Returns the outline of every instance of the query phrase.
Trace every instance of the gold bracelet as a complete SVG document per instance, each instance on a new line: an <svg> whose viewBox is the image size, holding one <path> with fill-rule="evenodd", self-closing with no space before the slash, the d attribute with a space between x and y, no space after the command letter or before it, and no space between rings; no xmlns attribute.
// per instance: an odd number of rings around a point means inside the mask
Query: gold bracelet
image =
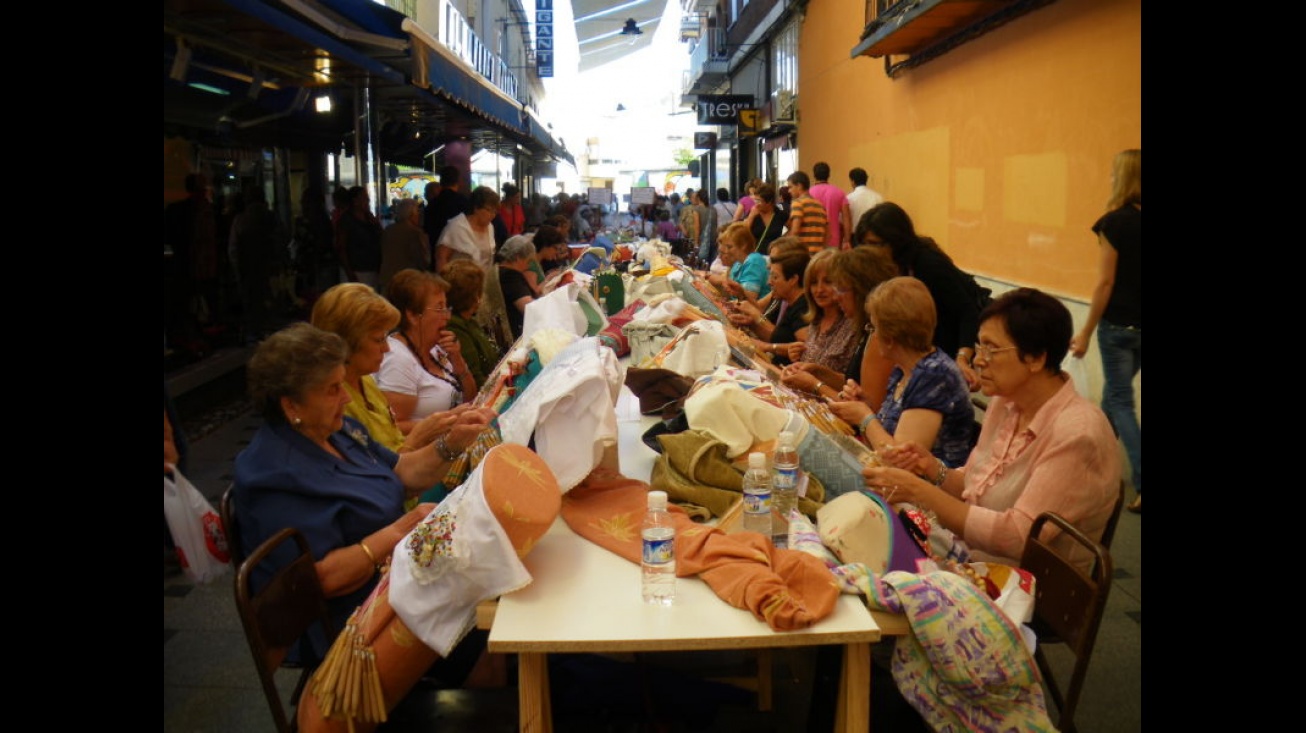
<svg viewBox="0 0 1306 733"><path fill-rule="evenodd" d="M372 551L368 548L364 542L360 541L357 543L367 556L369 560L374 566L378 570L380 566L375 557Z"/></svg>

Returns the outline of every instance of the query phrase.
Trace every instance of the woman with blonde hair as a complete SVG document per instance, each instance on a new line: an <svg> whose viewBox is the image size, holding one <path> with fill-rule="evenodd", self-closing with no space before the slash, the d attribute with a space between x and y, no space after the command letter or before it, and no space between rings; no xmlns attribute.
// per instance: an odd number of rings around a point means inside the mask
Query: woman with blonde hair
<svg viewBox="0 0 1306 733"><path fill-rule="evenodd" d="M889 279L875 288L865 301L865 310L876 344L868 346L893 365L885 396L877 412L858 399L831 403L832 411L850 425L857 426L865 442L877 452L907 439L929 448L934 455L952 469L963 464L971 449L974 430L974 416L967 384L955 362L931 343L937 318L933 300L927 287L916 278L904 276Z"/></svg>
<svg viewBox="0 0 1306 733"><path fill-rule="evenodd" d="M860 399L876 410L883 398L892 364L876 349L866 348L874 338L864 310L865 299L876 286L898 274L896 267L887 253L877 248L855 248L851 250L837 250L830 248L817 253L808 269L809 274L819 258L829 262L825 276L835 308L847 319L848 339L836 349L818 342L816 351L809 346L802 360L788 366L782 378L787 384L823 397L834 398L843 391L845 399ZM849 380L861 385L858 391L850 391Z"/></svg>
<svg viewBox="0 0 1306 733"><path fill-rule="evenodd" d="M1099 274L1085 324L1071 342L1071 354L1081 359L1091 342L1093 333L1097 332L1105 383L1103 391L1102 406L1126 450L1131 466L1131 477L1137 497L1126 507L1131 511L1141 513L1141 428L1135 407L1133 381L1141 369L1141 149L1129 149L1116 154L1112 169L1112 192L1107 204L1107 211L1092 227L1100 245Z"/></svg>

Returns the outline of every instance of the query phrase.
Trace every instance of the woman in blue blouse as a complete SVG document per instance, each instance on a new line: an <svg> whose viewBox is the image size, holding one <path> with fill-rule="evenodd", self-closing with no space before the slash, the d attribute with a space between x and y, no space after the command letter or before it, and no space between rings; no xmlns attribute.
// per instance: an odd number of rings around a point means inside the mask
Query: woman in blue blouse
<svg viewBox="0 0 1306 733"><path fill-rule="evenodd" d="M404 498L415 496L445 477L453 461L480 434L494 414L491 410L464 410L452 428L425 447L399 454L374 441L362 424L343 414L350 397L344 386L345 363L350 353L343 337L305 323L296 323L263 340L246 367L250 396L266 420L235 461L234 496L243 547L254 548L282 529L292 526L301 531L309 542L336 631L342 630L350 613L368 596L379 576L378 571L404 536L435 507L423 503L405 513ZM253 571L252 582L257 591L294 554L287 546L285 554L275 554ZM313 635L298 656L301 662L323 657L331 641Z"/></svg>
<svg viewBox="0 0 1306 733"><path fill-rule="evenodd" d="M747 225L742 222L734 222L722 230L719 239L719 256L723 265L729 267L726 275L709 274L708 279L731 296L745 300L755 305L770 293L768 261L765 256L756 252L756 241Z"/></svg>
<svg viewBox="0 0 1306 733"><path fill-rule="evenodd" d="M893 365L885 396L878 412L874 412L861 400L832 403L832 410L849 424L859 426L864 439L877 452L889 446L910 440L921 446L931 446L931 452L948 467L956 468L964 464L973 446L975 421L967 383L955 361L931 342L937 318L933 300L926 285L915 277L901 276L886 281L874 289L866 301L866 313L876 338L868 348L877 348Z"/></svg>

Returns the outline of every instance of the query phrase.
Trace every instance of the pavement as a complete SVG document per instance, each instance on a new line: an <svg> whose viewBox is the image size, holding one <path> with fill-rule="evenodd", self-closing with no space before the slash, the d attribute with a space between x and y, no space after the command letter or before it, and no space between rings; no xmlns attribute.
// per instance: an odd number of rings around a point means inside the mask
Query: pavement
<svg viewBox="0 0 1306 733"><path fill-rule="evenodd" d="M826 705L829 662L811 650L778 650L775 659L775 706L771 712L758 712L750 695L742 698L697 680L697 672L712 667L714 677L747 677L753 659L738 655L643 655L639 658L605 659L572 658L553 666L555 729L562 732L646 730L649 704L664 722L658 729L788 733L809 730L828 730L832 712ZM164 733L271 733L275 730L234 604L233 572L200 586L177 574L164 576ZM1076 717L1081 733L1126 733L1142 730L1141 515L1123 512L1112 547L1115 576ZM187 475L216 508L231 478L234 457L249 441L261 421L241 398L241 355L221 353L209 366L194 365L190 384L177 398L183 424L192 430ZM423 693L421 717L400 722L391 729L412 728L443 733L513 731L517 708L515 687L498 690L430 690ZM872 725L879 731L923 730L910 711L896 708L887 672L875 670ZM1053 645L1048 651L1055 667L1069 673L1069 656ZM283 669L277 676L283 695L290 693L295 672ZM664 694L646 696L650 669Z"/></svg>

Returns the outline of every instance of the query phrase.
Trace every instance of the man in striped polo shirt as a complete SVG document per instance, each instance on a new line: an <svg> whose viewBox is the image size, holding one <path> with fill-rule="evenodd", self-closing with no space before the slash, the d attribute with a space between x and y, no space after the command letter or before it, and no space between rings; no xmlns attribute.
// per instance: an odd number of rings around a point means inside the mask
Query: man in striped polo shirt
<svg viewBox="0 0 1306 733"><path fill-rule="evenodd" d="M804 171L796 171L787 178L788 188L792 197L789 219L787 223L788 234L797 237L807 248L810 254L814 254L825 248L829 227L827 214L823 205L809 194L810 177Z"/></svg>

